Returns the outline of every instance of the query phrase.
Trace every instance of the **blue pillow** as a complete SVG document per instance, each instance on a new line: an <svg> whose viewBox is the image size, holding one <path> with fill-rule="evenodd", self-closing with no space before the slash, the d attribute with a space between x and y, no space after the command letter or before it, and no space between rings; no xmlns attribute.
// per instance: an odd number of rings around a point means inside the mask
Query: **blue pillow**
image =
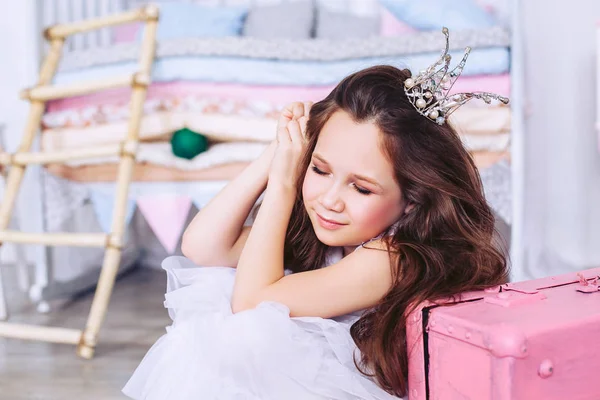
<svg viewBox="0 0 600 400"><path fill-rule="evenodd" d="M176 2L160 4L160 14L157 31L157 40L172 39L186 37L217 37L236 36L240 35L248 11L248 7L227 7L207 6L190 3L184 3ZM143 34L143 28L137 33L137 40L140 42Z"/></svg>
<svg viewBox="0 0 600 400"><path fill-rule="evenodd" d="M444 26L451 30L462 30L484 28L490 27L496 25L492 16L472 0L380 0L380 3L388 10L399 20L410 25L415 28L421 30L436 30L440 29Z"/></svg>

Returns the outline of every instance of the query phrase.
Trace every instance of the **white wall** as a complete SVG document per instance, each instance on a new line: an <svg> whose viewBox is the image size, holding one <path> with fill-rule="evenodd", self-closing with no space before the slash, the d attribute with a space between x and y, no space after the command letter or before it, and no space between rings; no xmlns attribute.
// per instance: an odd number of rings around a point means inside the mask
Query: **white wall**
<svg viewBox="0 0 600 400"><path fill-rule="evenodd" d="M600 2L596 0L574 0L548 3L544 0L521 0L521 10L524 23L526 55L526 90L530 116L526 122L527 170L527 206L525 212L527 219L528 262L527 273L530 277L541 276L600 265L600 157L595 129L596 113L596 26L600 19Z"/></svg>
<svg viewBox="0 0 600 400"><path fill-rule="evenodd" d="M2 62L0 62L0 125L4 125L3 136L4 144L9 151L14 151L17 147L21 137L28 110L28 103L19 99L20 90L35 84L39 62L37 48L39 41L40 33L36 31L35 22L36 11L35 6L35 0L10 1L10 13L8 0L0 0L0 8L6 12L0 13L0 55ZM30 213L35 216L39 209L39 192L36 193L26 189L22 191L18 203L22 213ZM1 262L11 262L14 258L11 244L7 243L1 250L0 255ZM31 221L24 221L23 230L36 231L39 219ZM26 175L26 182L31 182L35 177L34 171L29 171ZM29 255L35 252L28 249ZM24 201L27 197L31 201Z"/></svg>
<svg viewBox="0 0 600 400"><path fill-rule="evenodd" d="M19 136L14 133L17 128L22 130L23 119L26 115L28 103L19 99L19 90L34 84L38 63L36 48L39 34L35 33L34 19L35 11L34 6L35 0L25 0L16 2L10 2L10 12L5 12L0 13L0 54L2 58L0 65L0 123L7 125L9 146L14 145ZM0 5L4 6L9 1L3 0ZM2 7L6 11L9 8Z"/></svg>

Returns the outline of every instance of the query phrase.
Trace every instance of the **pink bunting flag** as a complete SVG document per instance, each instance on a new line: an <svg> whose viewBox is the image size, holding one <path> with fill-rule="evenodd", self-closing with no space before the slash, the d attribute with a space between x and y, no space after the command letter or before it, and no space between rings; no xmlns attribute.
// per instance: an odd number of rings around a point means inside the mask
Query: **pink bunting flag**
<svg viewBox="0 0 600 400"><path fill-rule="evenodd" d="M147 221L156 236L169 254L174 253L183 229L192 203L190 197L186 196L169 195L163 196L143 196L137 199L137 205Z"/></svg>

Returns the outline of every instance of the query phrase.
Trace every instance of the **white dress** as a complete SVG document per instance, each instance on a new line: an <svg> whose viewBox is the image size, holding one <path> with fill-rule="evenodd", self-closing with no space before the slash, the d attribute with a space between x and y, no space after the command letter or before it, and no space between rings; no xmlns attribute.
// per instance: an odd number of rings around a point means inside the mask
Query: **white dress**
<svg viewBox="0 0 600 400"><path fill-rule="evenodd" d="M353 358L358 351L349 333L350 326L358 319L358 314L332 319L313 317L290 317L287 306L273 302L265 302L253 309L232 315L230 303L236 269L224 267L199 267L183 256L164 259L162 266L166 271L168 279L165 306L174 322L148 352L122 391L135 400L234 400L397 399L380 388L356 369ZM336 249L328 258L328 266L341 258L341 249Z"/></svg>

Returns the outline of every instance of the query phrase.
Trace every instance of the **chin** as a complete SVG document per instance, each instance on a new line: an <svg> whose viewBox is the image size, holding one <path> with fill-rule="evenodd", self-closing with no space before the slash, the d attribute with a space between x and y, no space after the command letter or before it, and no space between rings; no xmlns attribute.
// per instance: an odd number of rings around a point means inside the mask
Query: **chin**
<svg viewBox="0 0 600 400"><path fill-rule="evenodd" d="M322 228L313 222L313 229L319 241L324 244L331 247L342 247L348 245L348 241L345 234L338 231L329 231Z"/></svg>
<svg viewBox="0 0 600 400"><path fill-rule="evenodd" d="M314 220L311 215L311 224L314 232L320 242L328 246L338 246L335 244L337 240L336 236L339 236L334 232L328 231L320 227L318 222Z"/></svg>
<svg viewBox="0 0 600 400"><path fill-rule="evenodd" d="M318 228L315 228L313 225L313 228L317 237L320 242L328 246L333 247L337 247L339 246L338 241L335 237L332 237L333 235L326 233L320 232Z"/></svg>
<svg viewBox="0 0 600 400"><path fill-rule="evenodd" d="M309 216L313 230L319 241L324 244L331 247L342 247L348 245L348 234L351 232L347 230L352 228L348 225L344 226L338 229L331 230L326 228L322 227L317 219L318 218L313 212L309 212Z"/></svg>

